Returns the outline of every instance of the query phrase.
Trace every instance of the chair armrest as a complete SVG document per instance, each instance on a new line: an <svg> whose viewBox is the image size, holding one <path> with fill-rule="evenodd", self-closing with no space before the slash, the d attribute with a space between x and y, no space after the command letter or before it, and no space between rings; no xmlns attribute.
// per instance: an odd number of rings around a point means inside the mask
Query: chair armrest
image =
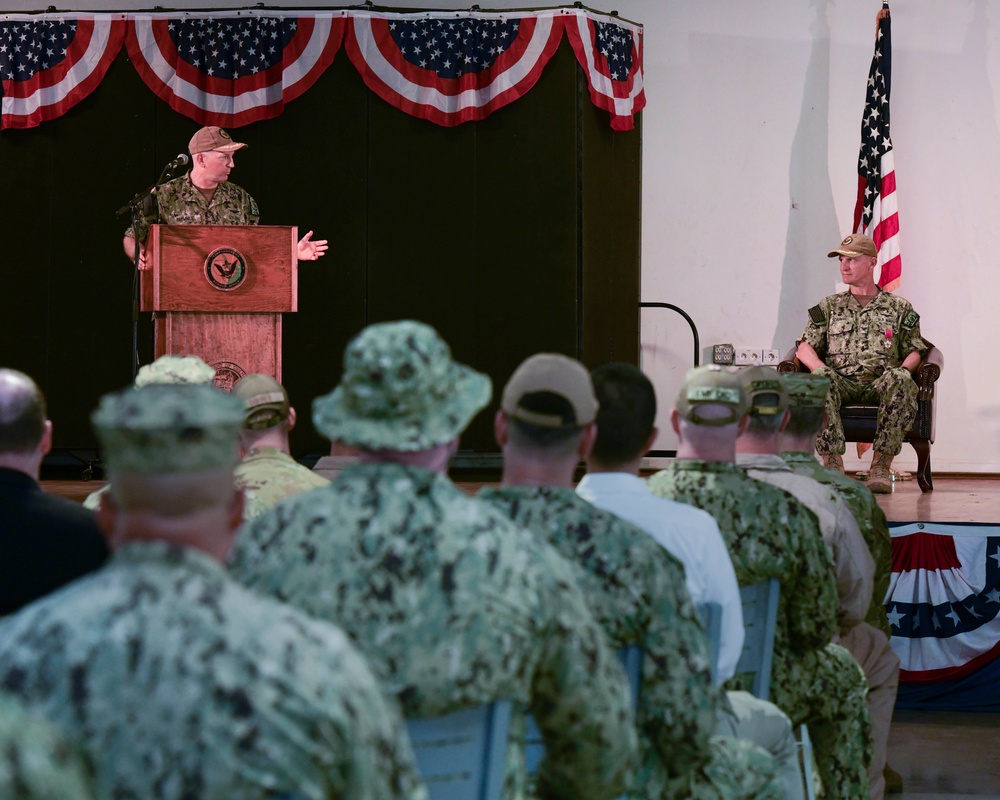
<svg viewBox="0 0 1000 800"><path fill-rule="evenodd" d="M785 355L782 361L778 363L777 370L780 373L807 372L808 370L804 367L796 356L797 346L793 346Z"/></svg>
<svg viewBox="0 0 1000 800"><path fill-rule="evenodd" d="M918 400L930 400L934 393L934 384L938 379L943 369L943 354L932 344L914 373L914 379L918 386Z"/></svg>

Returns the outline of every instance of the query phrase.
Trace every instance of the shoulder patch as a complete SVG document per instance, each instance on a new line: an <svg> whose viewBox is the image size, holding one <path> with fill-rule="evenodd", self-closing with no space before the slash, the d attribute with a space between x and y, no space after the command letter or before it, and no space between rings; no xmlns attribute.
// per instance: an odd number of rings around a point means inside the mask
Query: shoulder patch
<svg viewBox="0 0 1000 800"><path fill-rule="evenodd" d="M819 304L809 309L808 313L812 323L819 325L826 323L826 316Z"/></svg>
<svg viewBox="0 0 1000 800"><path fill-rule="evenodd" d="M903 318L901 324L903 328L909 330L916 326L919 320L919 315L912 308Z"/></svg>
<svg viewBox="0 0 1000 800"><path fill-rule="evenodd" d="M253 196L249 196L250 206L250 213L254 216L259 217L259 210L256 202Z"/></svg>

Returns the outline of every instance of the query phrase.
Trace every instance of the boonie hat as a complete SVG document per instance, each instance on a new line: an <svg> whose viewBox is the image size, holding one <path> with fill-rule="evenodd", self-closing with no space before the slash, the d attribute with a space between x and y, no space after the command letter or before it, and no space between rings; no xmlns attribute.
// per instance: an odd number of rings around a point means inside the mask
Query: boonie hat
<svg viewBox="0 0 1000 800"><path fill-rule="evenodd" d="M878 251L872 239L863 234L856 233L847 236L841 242L840 247L828 253L828 257L845 256L851 257L861 255L874 256L878 256Z"/></svg>
<svg viewBox="0 0 1000 800"><path fill-rule="evenodd" d="M492 391L489 377L453 360L450 349L432 327L416 321L399 321L371 325L352 340L346 348L341 382L330 394L316 399L313 405L314 426L332 441L373 450L421 451L449 441L463 431L471 420L490 400Z"/></svg>
<svg viewBox="0 0 1000 800"><path fill-rule="evenodd" d="M825 406L830 384L830 379L821 375L815 375L810 373L791 372L780 374L789 398L789 405L794 408L821 408Z"/></svg>
<svg viewBox="0 0 1000 800"><path fill-rule="evenodd" d="M543 353L529 357L516 369L504 389L501 407L508 416L526 423L546 428L566 428L587 425L595 420L598 408L598 404L589 373L579 361L560 354ZM564 413L553 409L551 400L553 395L564 400Z"/></svg>
<svg viewBox="0 0 1000 800"><path fill-rule="evenodd" d="M269 375L258 373L247 375L236 382L232 391L233 395L244 401L245 411L243 427L248 430L260 430L276 426L288 418L290 405L286 390L276 379Z"/></svg>
<svg viewBox="0 0 1000 800"><path fill-rule="evenodd" d="M743 370L741 375L749 403L749 414L756 416L771 416L783 414L789 407L789 398L779 375L774 368L763 366L752 366Z"/></svg>
<svg viewBox="0 0 1000 800"><path fill-rule="evenodd" d="M244 402L209 385L152 385L141 389L131 388L102 397L98 408L92 415L91 420L100 441L105 460L112 474L200 472L234 466L238 459L237 440L244 413Z"/></svg>
<svg viewBox="0 0 1000 800"><path fill-rule="evenodd" d="M683 418L696 425L719 427L736 423L748 412L749 404L740 375L735 369L712 364L695 368L688 372L677 396L675 407ZM700 409L707 405L728 407L730 413L717 418L703 416Z"/></svg>
<svg viewBox="0 0 1000 800"><path fill-rule="evenodd" d="M232 152L249 146L247 144L234 141L226 131L217 126L206 126L197 131L189 142L189 151L192 156L201 153L214 150L225 152Z"/></svg>
<svg viewBox="0 0 1000 800"><path fill-rule="evenodd" d="M186 356L165 355L139 369L133 384L137 388L159 384L212 384L216 374L215 370L198 357L192 356Z"/></svg>

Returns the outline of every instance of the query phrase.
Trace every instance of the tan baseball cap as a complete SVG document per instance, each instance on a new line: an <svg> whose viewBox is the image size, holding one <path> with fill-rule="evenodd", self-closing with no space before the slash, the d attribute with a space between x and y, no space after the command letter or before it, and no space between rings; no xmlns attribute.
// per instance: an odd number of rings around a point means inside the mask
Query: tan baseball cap
<svg viewBox="0 0 1000 800"><path fill-rule="evenodd" d="M861 255L874 256L878 256L878 251L872 239L865 235L858 233L849 235L842 240L840 247L828 253L828 257L846 256L851 257Z"/></svg>
<svg viewBox="0 0 1000 800"><path fill-rule="evenodd" d="M529 357L516 369L504 389L501 407L508 416L526 423L546 428L561 428L578 427L592 423L596 417L598 405L589 373L579 361L560 354L543 353ZM566 401L564 414L547 408L544 397L545 393L559 397Z"/></svg>
<svg viewBox="0 0 1000 800"><path fill-rule="evenodd" d="M276 426L288 418L290 405L286 390L276 379L269 375L254 372L242 378L233 386L232 394L245 402L246 408L243 427L248 430L260 430Z"/></svg>
<svg viewBox="0 0 1000 800"><path fill-rule="evenodd" d="M226 131L217 126L206 126L196 132L189 142L189 151L192 156L196 154L211 151L233 152L248 146L244 143L234 141Z"/></svg>
<svg viewBox="0 0 1000 800"><path fill-rule="evenodd" d="M744 369L741 375L749 403L749 413L754 416L771 416L783 414L788 409L789 401L788 395L784 385L778 373L774 368L765 366L754 366Z"/></svg>
<svg viewBox="0 0 1000 800"><path fill-rule="evenodd" d="M692 369L687 374L676 399L675 408L682 417L693 424L714 427L721 427L739 422L749 409L749 400L745 390L742 378L736 369L712 364ZM721 406L729 409L729 413L718 417L702 415L701 409L705 406Z"/></svg>

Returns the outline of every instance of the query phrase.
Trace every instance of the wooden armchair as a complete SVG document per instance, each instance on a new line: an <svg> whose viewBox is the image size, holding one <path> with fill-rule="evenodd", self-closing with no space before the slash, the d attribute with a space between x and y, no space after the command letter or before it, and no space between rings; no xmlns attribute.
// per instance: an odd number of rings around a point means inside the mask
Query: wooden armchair
<svg viewBox="0 0 1000 800"><path fill-rule="evenodd" d="M916 451L918 462L916 477L922 493L933 490L930 454L930 446L935 440L935 417L934 388L943 368L943 354L925 339L929 348L913 375L918 387L917 410L912 426L905 439ZM840 410L846 441L869 443L874 441L878 409L878 405L844 404ZM803 372L808 371L795 356L794 347L778 366L778 372Z"/></svg>

